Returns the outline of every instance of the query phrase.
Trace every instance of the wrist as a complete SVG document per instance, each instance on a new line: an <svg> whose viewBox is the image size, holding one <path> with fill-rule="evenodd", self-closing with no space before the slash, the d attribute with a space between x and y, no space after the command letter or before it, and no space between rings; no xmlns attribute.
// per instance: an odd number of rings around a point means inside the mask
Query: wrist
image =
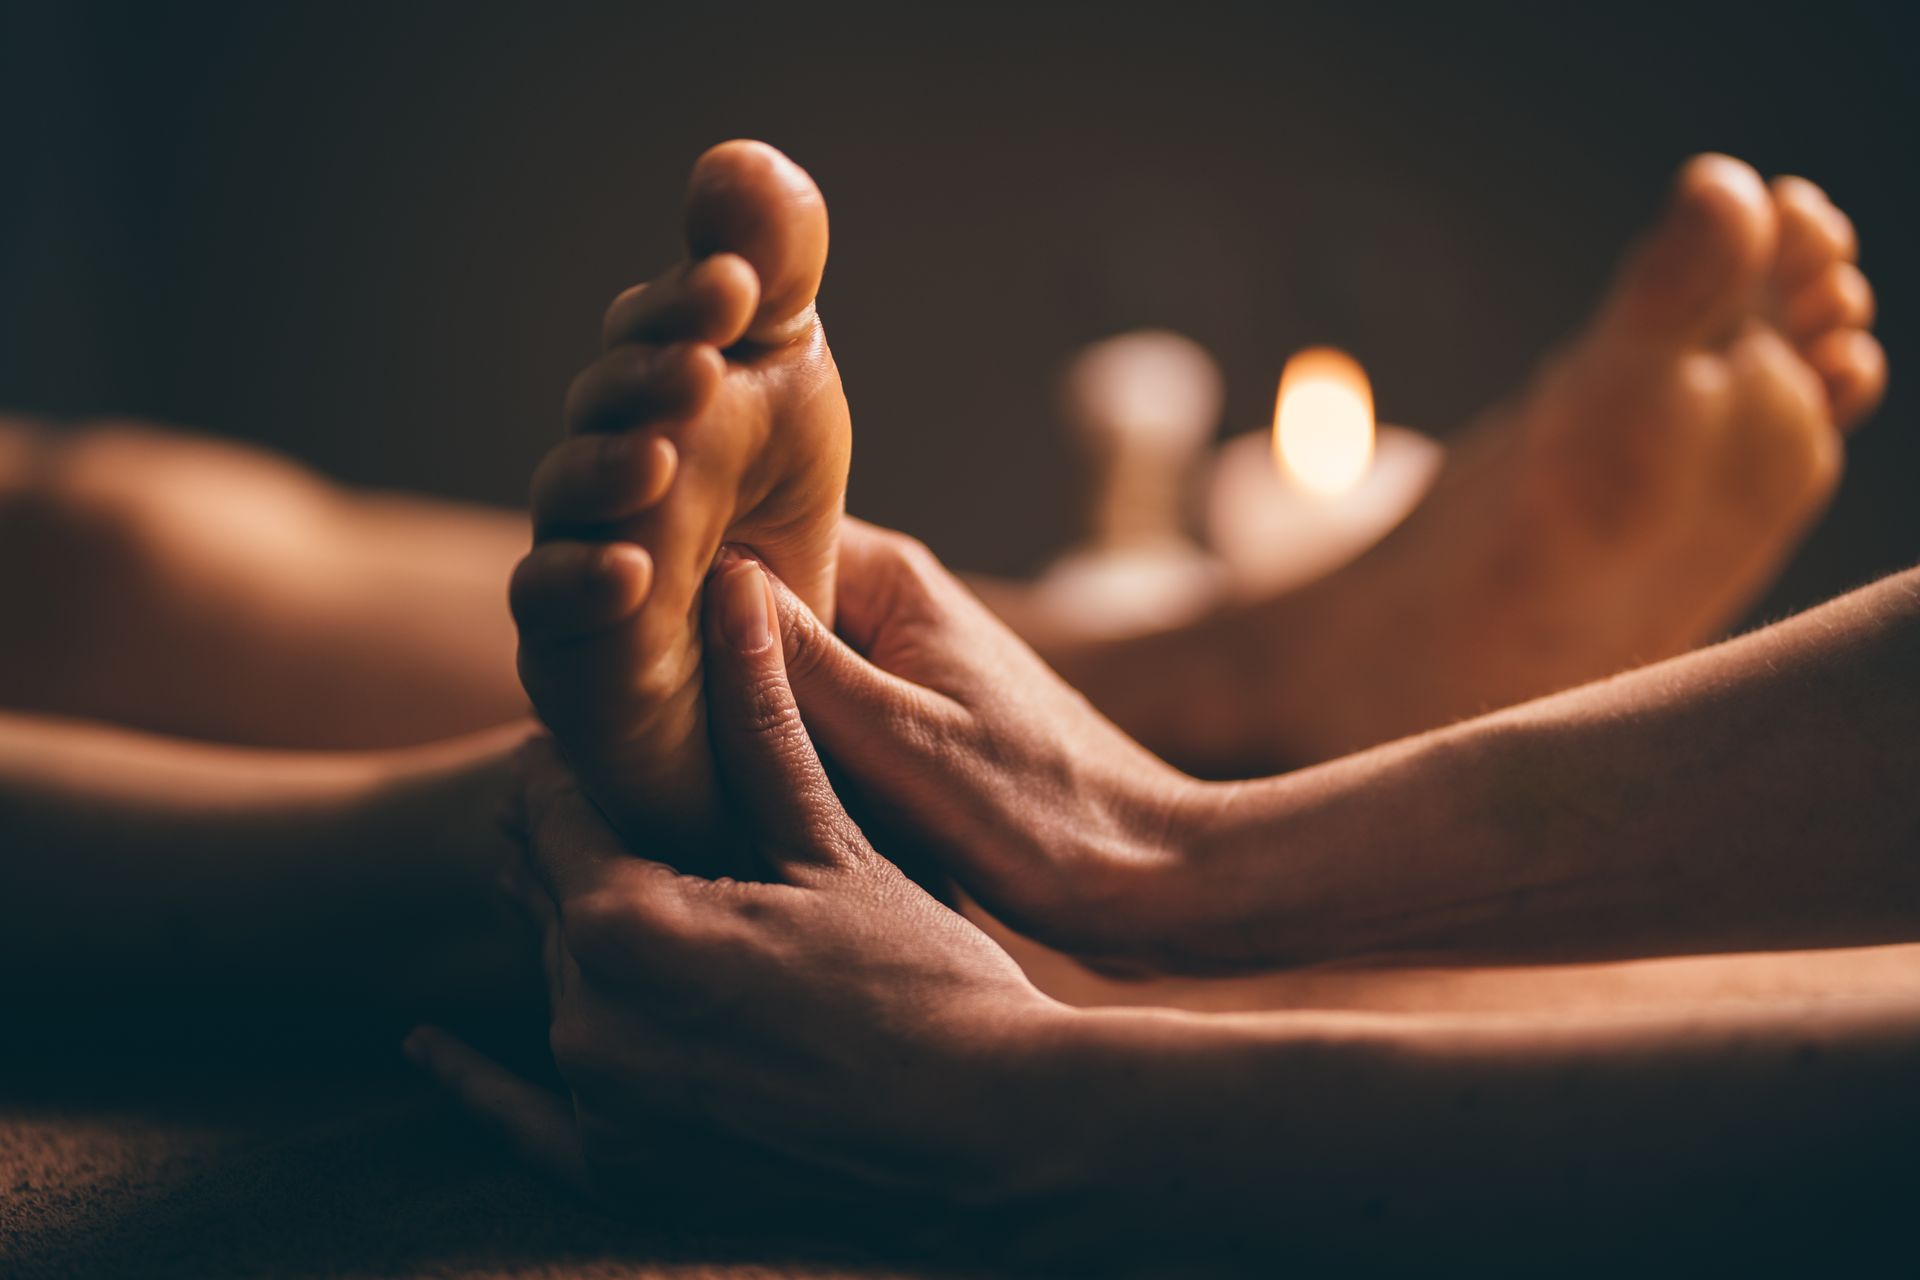
<svg viewBox="0 0 1920 1280"><path fill-rule="evenodd" d="M1186 975L1221 975L1292 967L1350 954L1354 937L1346 922L1348 907L1368 905L1350 900L1352 859L1376 845L1360 825L1374 807L1367 788L1325 769L1240 783L1191 780L1175 794L1165 822L1164 854L1136 893L1153 904L1138 925L1156 971Z"/></svg>
<svg viewBox="0 0 1920 1280"><path fill-rule="evenodd" d="M1163 889L1163 952L1168 968L1185 973L1227 973L1278 969L1338 960L1458 952L1501 912L1537 861L1488 822L1490 781L1508 776L1512 725L1496 719L1407 739L1279 777L1245 782L1199 784L1185 795L1177 824L1184 845L1180 874ZM1484 886L1463 898L1460 885Z"/></svg>
<svg viewBox="0 0 1920 1280"><path fill-rule="evenodd" d="M976 1188L975 1206L1006 1216L1008 1226L1056 1220L1063 1206L1081 1203L1109 1174L1117 1154L1113 1149L1114 1117L1120 1111L1111 1085L1126 1074L1115 1070L1114 1038L1107 1023L1132 1011L1075 1008L1036 993L1036 1006L1020 1016L1000 1020L997 1034L973 1041L979 1095L990 1104L975 1113L1000 1116L988 1178Z"/></svg>
<svg viewBox="0 0 1920 1280"><path fill-rule="evenodd" d="M1075 865L1061 867L1060 890L1072 900L1061 904L1060 918L1072 920L1071 937L1059 937L1054 943L1084 961L1109 969L1156 972L1170 967L1168 960L1183 949L1184 920L1189 911L1181 899L1193 890L1191 847L1209 812L1211 787L1141 751L1139 765L1108 781L1099 819L1083 827L1074 843L1082 852Z"/></svg>
<svg viewBox="0 0 1920 1280"><path fill-rule="evenodd" d="M1240 1119L1250 1098L1262 1095L1274 1077L1258 1037L1224 1019L1174 1010L1058 1007L1057 1015L1037 1021L998 1068L1020 1101L1001 1197L994 1202L997 1232L1018 1256L1039 1262L1119 1246L1127 1256L1155 1237L1168 1219L1189 1218L1219 1190L1234 1180L1209 1177L1220 1153L1194 1137L1207 1132L1216 1106Z"/></svg>
<svg viewBox="0 0 1920 1280"><path fill-rule="evenodd" d="M1190 974L1226 973L1253 967L1271 968L1289 961L1267 954L1249 964L1255 934L1263 947L1288 930L1283 923L1301 910L1294 898L1296 879L1288 865L1300 852L1293 792L1284 779L1227 783L1191 780L1175 794L1165 825L1166 854L1149 892L1153 902L1152 937L1156 966L1163 972Z"/></svg>

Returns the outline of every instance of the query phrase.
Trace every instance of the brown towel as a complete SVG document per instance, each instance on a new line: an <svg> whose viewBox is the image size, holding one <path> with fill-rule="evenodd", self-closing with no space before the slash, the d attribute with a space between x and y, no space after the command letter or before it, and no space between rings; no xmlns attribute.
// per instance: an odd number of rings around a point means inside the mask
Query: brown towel
<svg viewBox="0 0 1920 1280"><path fill-rule="evenodd" d="M399 1064L397 1050L302 1066L162 1053L149 1058L106 1047L23 1066L11 1046L0 1059L0 1274L17 1280L249 1276L516 1277L851 1277L901 1274L869 1259L793 1255L793 1250L748 1242L686 1239L667 1222L618 1222L539 1180Z"/></svg>

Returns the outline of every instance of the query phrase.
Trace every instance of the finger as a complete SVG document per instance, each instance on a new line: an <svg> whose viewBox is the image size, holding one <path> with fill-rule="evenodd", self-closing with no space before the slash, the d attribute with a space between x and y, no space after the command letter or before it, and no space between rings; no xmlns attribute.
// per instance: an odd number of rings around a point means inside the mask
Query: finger
<svg viewBox="0 0 1920 1280"><path fill-rule="evenodd" d="M537 466L531 485L530 503L537 537L546 538L553 529L574 529L625 520L651 507L667 493L677 472L678 454L672 442L663 435L645 432L621 432L571 437L549 451Z"/></svg>
<svg viewBox="0 0 1920 1280"><path fill-rule="evenodd" d="M516 759L521 778L525 868L558 913L566 963L616 952L638 952L627 942L657 943L661 955L700 943L714 911L712 883L639 855L624 845L584 793L548 738L530 740Z"/></svg>
<svg viewBox="0 0 1920 1280"><path fill-rule="evenodd" d="M842 518L836 601L837 627L863 650L871 650L873 639L883 626L886 616L893 611L903 590L912 590L912 583L906 583L903 562L908 553L904 536L850 516Z"/></svg>
<svg viewBox="0 0 1920 1280"><path fill-rule="evenodd" d="M404 1054L454 1096L460 1105L502 1136L526 1161L586 1195L591 1193L591 1183L580 1145L574 1110L561 1098L522 1079L438 1027L418 1026L403 1041Z"/></svg>
<svg viewBox="0 0 1920 1280"><path fill-rule="evenodd" d="M841 639L782 581L770 577L788 681L808 729L831 759L854 766L877 753L898 753L903 735L917 745L930 747L958 714L954 703L943 694L880 668ZM938 618L927 619L933 628L938 626Z"/></svg>
<svg viewBox="0 0 1920 1280"><path fill-rule="evenodd" d="M858 650L871 653L882 634L895 622L909 619L929 636L945 636L958 626L976 630L981 619L994 621L997 630L1003 630L975 594L954 576L917 539L847 516L842 523L836 625Z"/></svg>
<svg viewBox="0 0 1920 1280"><path fill-rule="evenodd" d="M509 868L503 874L503 881L536 936L551 1009L558 1008L570 990L577 986L577 973L567 948L556 904L523 863Z"/></svg>
<svg viewBox="0 0 1920 1280"><path fill-rule="evenodd" d="M1060 681L1025 641L917 540L849 518L843 522L838 628L854 648L879 668L925 688L957 708L975 709L1034 680L1053 686Z"/></svg>
<svg viewBox="0 0 1920 1280"><path fill-rule="evenodd" d="M627 851L560 759L551 739L539 738L528 743L518 755L528 868L553 902L561 904L616 886L620 868L643 861Z"/></svg>
<svg viewBox="0 0 1920 1280"><path fill-rule="evenodd" d="M710 726L722 770L746 824L749 839L780 870L795 864L848 865L859 857L858 833L831 787L794 702L779 644L776 607L767 575L757 562L729 553L722 556L711 575L705 601Z"/></svg>

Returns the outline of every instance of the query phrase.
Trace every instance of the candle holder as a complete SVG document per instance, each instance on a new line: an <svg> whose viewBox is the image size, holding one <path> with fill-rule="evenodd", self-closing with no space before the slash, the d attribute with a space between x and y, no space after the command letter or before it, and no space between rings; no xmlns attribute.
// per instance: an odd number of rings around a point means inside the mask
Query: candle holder
<svg viewBox="0 0 1920 1280"><path fill-rule="evenodd" d="M1407 428L1375 425L1370 383L1359 363L1342 351L1321 347L1300 351L1288 363L1280 383L1273 427L1234 437L1217 450L1205 493L1206 528L1210 545L1229 576L1231 593L1244 597L1269 596L1307 583L1358 557L1405 519L1430 487L1445 456L1441 444Z"/></svg>
<svg viewBox="0 0 1920 1280"><path fill-rule="evenodd" d="M1091 469L1088 509L1090 533L1051 563L1024 596L1030 627L1060 639L1096 639L1172 626L1193 617L1220 598L1227 581L1220 566L1189 530L1190 499L1224 400L1224 384L1213 358L1193 341L1162 329L1130 332L1083 348L1066 367L1061 383L1063 412Z"/></svg>

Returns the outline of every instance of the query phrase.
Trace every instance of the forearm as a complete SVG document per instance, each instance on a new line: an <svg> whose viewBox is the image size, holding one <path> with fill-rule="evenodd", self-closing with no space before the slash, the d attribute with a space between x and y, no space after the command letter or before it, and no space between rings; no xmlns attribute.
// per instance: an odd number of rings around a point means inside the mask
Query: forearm
<svg viewBox="0 0 1920 1280"><path fill-rule="evenodd" d="M1920 570L1897 576L1766 630L1667 663L1275 780L1196 789L1181 830L1189 847L1172 894L1180 920L1171 945L1189 967L1256 967L1360 955L1557 959L1885 942L1920 937L1920 732Z"/></svg>
<svg viewBox="0 0 1920 1280"><path fill-rule="evenodd" d="M473 919L510 851L495 828L506 781L502 743L480 738L407 753L287 753L216 747L68 721L0 714L0 964L22 998L59 1000L105 994L134 998L200 993L218 1001L261 989L353 996L394 989L405 966L419 962Z"/></svg>
<svg viewBox="0 0 1920 1280"><path fill-rule="evenodd" d="M1037 1129L1031 1167L1049 1172L1060 1211L1044 1230L1057 1245L1082 1246L1121 1230L1123 1249L1144 1239L1212 1240L1285 1257L1327 1251L1351 1266L1377 1251L1401 1262L1464 1246L1483 1259L1580 1256L1682 1232L1710 1239L1738 1216L1776 1213L1775 1225L1797 1226L1841 1205L1863 1211L1871 1198L1899 1195L1898 1163L1920 1132L1920 1098L1910 1086L1920 1059L1920 1000L1794 1005L1644 1018L1472 1021L1310 1014L1219 1017L1100 1010L1073 1014L1034 1076L1055 1093L1061 1128Z"/></svg>

